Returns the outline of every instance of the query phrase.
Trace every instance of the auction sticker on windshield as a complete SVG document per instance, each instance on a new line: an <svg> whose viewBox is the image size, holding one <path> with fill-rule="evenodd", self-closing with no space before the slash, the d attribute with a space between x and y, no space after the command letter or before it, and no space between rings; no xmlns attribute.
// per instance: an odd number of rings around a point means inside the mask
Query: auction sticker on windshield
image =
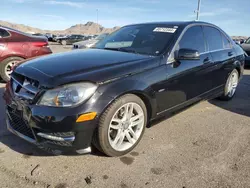
<svg viewBox="0 0 250 188"><path fill-rule="evenodd" d="M173 33L178 29L174 28L169 28L161 27L157 27L152 31L155 32L160 32Z"/></svg>

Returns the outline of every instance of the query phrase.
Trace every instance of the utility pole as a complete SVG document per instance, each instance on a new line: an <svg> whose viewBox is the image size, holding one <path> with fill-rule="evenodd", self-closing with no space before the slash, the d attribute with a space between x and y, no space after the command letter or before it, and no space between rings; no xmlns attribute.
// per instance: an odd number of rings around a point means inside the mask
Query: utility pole
<svg viewBox="0 0 250 188"><path fill-rule="evenodd" d="M98 23L98 9L96 9L97 17L97 25Z"/></svg>
<svg viewBox="0 0 250 188"><path fill-rule="evenodd" d="M200 8L201 0L198 0L198 7L196 12L197 14L196 20L198 21L199 19Z"/></svg>

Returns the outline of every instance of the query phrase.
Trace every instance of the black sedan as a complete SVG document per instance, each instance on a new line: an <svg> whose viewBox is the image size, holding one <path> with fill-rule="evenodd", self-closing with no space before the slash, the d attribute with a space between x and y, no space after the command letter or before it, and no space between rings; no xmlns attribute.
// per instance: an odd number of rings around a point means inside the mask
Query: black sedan
<svg viewBox="0 0 250 188"><path fill-rule="evenodd" d="M69 35L69 36L62 38L58 39L57 42L61 43L63 45L70 45L76 42L78 42L84 40L85 40L85 36L81 35Z"/></svg>
<svg viewBox="0 0 250 188"><path fill-rule="evenodd" d="M240 46L236 45L226 33L216 26L208 23L200 22L162 22L131 25L123 27L95 45L93 49L51 55L28 61L16 67L11 76L11 80L6 86L4 97L6 101L7 125L10 131L26 140L44 148L48 148L56 153L74 151L81 154L90 152L92 144L108 156L119 156L128 153L138 144L142 137L146 126L152 120L173 112L200 100L215 98L229 100L233 98L239 81L242 76L245 58L244 53Z"/></svg>

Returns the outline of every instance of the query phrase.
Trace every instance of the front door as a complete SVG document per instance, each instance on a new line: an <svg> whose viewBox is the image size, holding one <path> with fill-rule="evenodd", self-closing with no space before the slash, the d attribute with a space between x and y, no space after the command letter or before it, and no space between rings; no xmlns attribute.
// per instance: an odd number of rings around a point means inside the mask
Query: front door
<svg viewBox="0 0 250 188"><path fill-rule="evenodd" d="M168 59L168 63L165 67L166 80L163 81L157 84L156 98L158 106L158 113L165 111L168 109L175 107L197 97L211 89L207 84L207 80L211 78L211 73L210 69L213 65L213 62L210 53L207 52L202 27L200 26L192 26L186 31L180 41L176 46L175 49ZM198 50L200 53L200 60L183 60L176 62L173 57L174 57L174 53L178 52L178 50L184 48Z"/></svg>

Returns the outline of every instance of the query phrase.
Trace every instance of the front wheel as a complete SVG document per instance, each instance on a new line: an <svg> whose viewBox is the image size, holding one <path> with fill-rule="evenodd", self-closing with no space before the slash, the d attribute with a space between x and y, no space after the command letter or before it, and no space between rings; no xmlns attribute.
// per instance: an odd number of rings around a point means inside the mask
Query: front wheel
<svg viewBox="0 0 250 188"><path fill-rule="evenodd" d="M227 100L231 100L234 96L239 82L239 74L237 70L235 68L230 74L228 77L227 81L225 86L223 95L219 97L219 99L229 101Z"/></svg>
<svg viewBox="0 0 250 188"><path fill-rule="evenodd" d="M124 155L134 149L141 139L146 127L147 121L147 111L146 107L144 103L140 98L135 95L127 94L114 101L105 111L100 118L99 126L97 132L96 137L97 137L94 143L100 151L104 152L107 156L119 156Z"/></svg>

